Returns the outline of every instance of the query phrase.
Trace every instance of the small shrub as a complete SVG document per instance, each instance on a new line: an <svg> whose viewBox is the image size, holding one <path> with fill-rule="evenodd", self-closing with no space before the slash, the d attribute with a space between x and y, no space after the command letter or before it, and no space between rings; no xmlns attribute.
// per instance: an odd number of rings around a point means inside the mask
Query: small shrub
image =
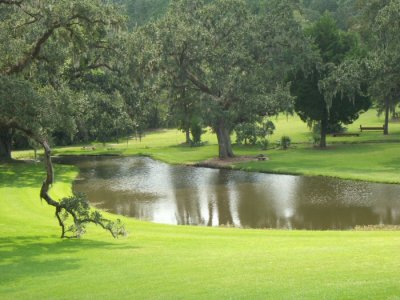
<svg viewBox="0 0 400 300"><path fill-rule="evenodd" d="M266 150L268 149L269 141L265 138L261 138L263 139L260 139L258 143L261 148L261 150Z"/></svg>
<svg viewBox="0 0 400 300"><path fill-rule="evenodd" d="M312 127L312 137L311 142L312 140L313 145L319 145L321 138L320 129L320 125L321 124L317 123Z"/></svg>
<svg viewBox="0 0 400 300"><path fill-rule="evenodd" d="M191 123L190 130L192 137L191 146L200 146L202 145L201 138L202 134L206 132L203 128L201 119L197 118L194 118Z"/></svg>
<svg viewBox="0 0 400 300"><path fill-rule="evenodd" d="M236 136L236 140L237 144L247 144L254 145L259 144L261 140L266 139L267 136L272 135L275 129L274 123L268 120L268 121L261 123L244 123L238 124L235 128Z"/></svg>

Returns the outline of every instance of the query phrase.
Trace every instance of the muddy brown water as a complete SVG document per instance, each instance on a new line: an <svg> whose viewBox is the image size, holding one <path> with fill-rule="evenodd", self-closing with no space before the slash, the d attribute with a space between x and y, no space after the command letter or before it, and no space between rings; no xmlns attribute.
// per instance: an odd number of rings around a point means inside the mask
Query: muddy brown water
<svg viewBox="0 0 400 300"><path fill-rule="evenodd" d="M118 214L159 223L182 225L231 226L250 228L275 228L321 230L345 230L364 225L400 225L400 185L382 184L345 180L323 177L313 177L252 173L240 171L212 169L170 165L144 157L70 157L59 158L57 162L79 166L80 174L73 186L75 192L84 192L92 204L99 208Z"/></svg>

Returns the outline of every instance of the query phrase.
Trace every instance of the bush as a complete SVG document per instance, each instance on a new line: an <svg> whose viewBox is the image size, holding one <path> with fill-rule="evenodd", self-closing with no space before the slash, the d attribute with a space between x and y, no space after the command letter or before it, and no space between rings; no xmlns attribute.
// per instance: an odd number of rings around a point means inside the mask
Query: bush
<svg viewBox="0 0 400 300"><path fill-rule="evenodd" d="M265 138L263 138L259 140L258 143L262 150L267 150L269 143L269 141Z"/></svg>
<svg viewBox="0 0 400 300"><path fill-rule="evenodd" d="M264 122L266 123L243 123L239 124L235 127L236 137L236 142L239 144L249 144L254 145L258 143L256 142L261 140L266 138L268 135L272 135L275 129L273 122L269 121Z"/></svg>
<svg viewBox="0 0 400 300"><path fill-rule="evenodd" d="M242 124L238 124L235 128L236 136L236 143L239 144L249 144L253 145L256 143L257 139L257 125L252 123L240 123Z"/></svg>
<svg viewBox="0 0 400 300"><path fill-rule="evenodd" d="M203 129L201 120L196 118L197 119L193 119L191 123L190 130L192 137L191 147L192 146L200 146L202 145L201 138L202 134L206 132Z"/></svg>

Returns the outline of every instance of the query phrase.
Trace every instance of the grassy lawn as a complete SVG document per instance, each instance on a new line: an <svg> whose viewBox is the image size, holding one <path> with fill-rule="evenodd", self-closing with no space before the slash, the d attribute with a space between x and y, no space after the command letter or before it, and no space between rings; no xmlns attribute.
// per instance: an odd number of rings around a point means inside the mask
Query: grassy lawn
<svg viewBox="0 0 400 300"><path fill-rule="evenodd" d="M287 116L281 115L274 120L277 129L274 135L270 137L271 145L283 135L289 135L293 142L293 147L286 151L271 149L265 152L261 151L258 146L234 146L234 150L237 155L255 155L263 153L270 157L270 161L243 163L233 167L254 171L295 174L332 176L342 178L394 183L400 183L400 129L400 122L390 124L390 135L384 136L382 132L373 131L361 133L359 137L328 137L329 146L327 150L319 150L310 144L311 134L306 125L296 116ZM128 144L124 141L105 145L95 144L96 150L83 150L81 146L56 148L53 153L63 155L98 155L102 154L113 155L147 155L169 163L184 164L199 162L216 156L218 152L216 136L209 131L202 137L207 145L200 147L190 147L183 145L185 135L180 131L171 129L150 132L140 141L131 139ZM348 126L348 132L359 133L359 125L370 126L383 125L383 118L377 116L376 111L372 110L364 114L353 124ZM15 158L28 157L32 156L33 151L20 151L13 153Z"/></svg>
<svg viewBox="0 0 400 300"><path fill-rule="evenodd" d="M0 299L324 299L399 299L400 295L400 235L400 231L344 232L334 232L288 231L172 226L153 224L124 218L130 237L116 240L96 227L90 227L84 238L77 240L59 240L59 231L53 210L38 199L39 187L44 174L42 165L19 163L11 165L0 165ZM52 191L55 198L70 194L70 183L77 174L77 170L72 167L56 166L56 183Z"/></svg>

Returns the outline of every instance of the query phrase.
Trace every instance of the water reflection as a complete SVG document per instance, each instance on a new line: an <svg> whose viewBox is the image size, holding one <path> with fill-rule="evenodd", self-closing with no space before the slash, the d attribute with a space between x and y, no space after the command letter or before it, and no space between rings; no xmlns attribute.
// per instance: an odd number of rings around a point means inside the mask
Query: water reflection
<svg viewBox="0 0 400 300"><path fill-rule="evenodd" d="M76 164L80 169L80 179L75 182L74 189L86 193L93 204L99 207L119 214L161 223L184 225L225 226L239 226L249 228L277 228L322 230L331 229L351 229L357 225L400 224L400 186L339 180L329 178L263 174L168 165L148 158L63 158L62 163Z"/></svg>

